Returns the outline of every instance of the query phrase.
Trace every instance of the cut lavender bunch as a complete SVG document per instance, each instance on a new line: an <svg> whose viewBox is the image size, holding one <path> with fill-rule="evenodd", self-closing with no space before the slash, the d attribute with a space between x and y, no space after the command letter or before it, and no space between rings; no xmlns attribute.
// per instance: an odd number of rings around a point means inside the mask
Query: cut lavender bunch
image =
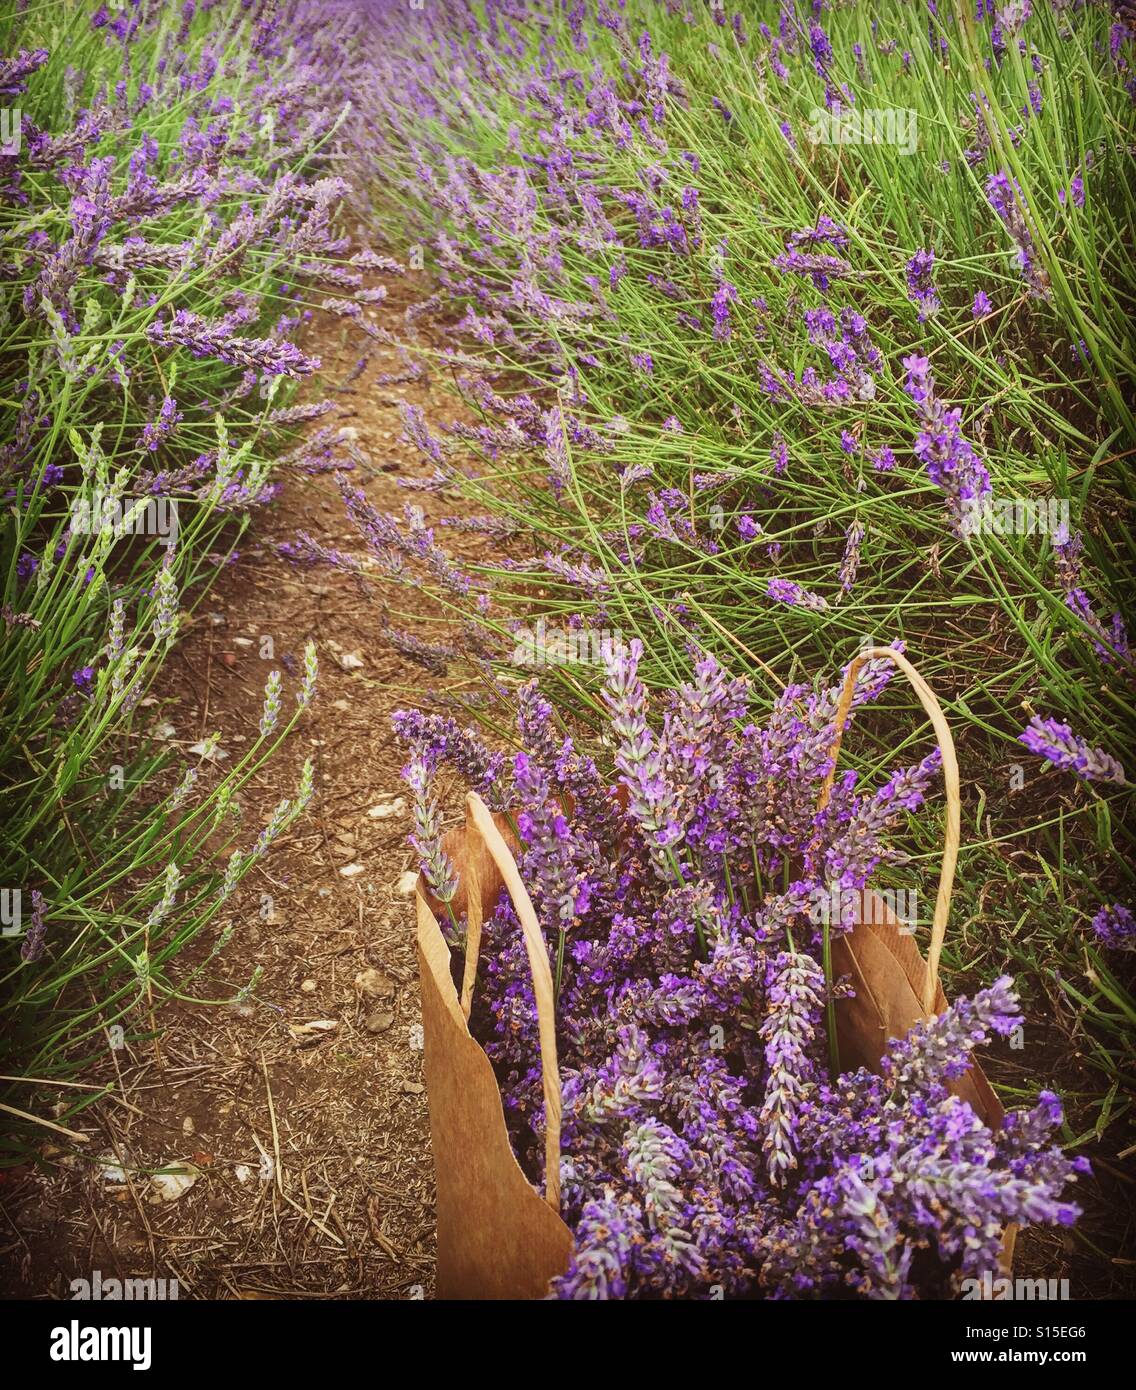
<svg viewBox="0 0 1136 1390"><path fill-rule="evenodd" d="M553 710L533 681L522 689L517 714L523 751L494 779L520 834L519 866L555 965L557 1050L562 1081L561 1212L576 1236L572 1262L551 1288L554 1298L711 1297L723 1289L731 1296L915 1298L957 1289L958 1280L996 1269L1003 1229L1011 1222L1064 1225L1077 1217L1065 1190L1084 1169L1051 1145L1061 1107L1044 1099L994 1132L956 1091L978 1047L1017 1028L1021 1010L1006 976L890 1043L878 1073L825 1069L827 993L814 903L834 886L861 891L880 864L897 859L888 833L900 818L919 810L941 763L938 750L867 789L846 774L819 815L816 797L829 770L839 689L787 688L761 729L750 718L751 691L707 654L694 649L694 676L664 697L658 727L639 670L642 646L636 641L608 654L604 692L608 765L620 798L606 791L599 771L553 723ZM496 1069L510 1140L533 1184L542 1182L545 1137L537 1017L526 947L510 900L483 904L480 1003L472 1021ZM414 843L431 893L454 907L452 871L440 850L440 819L428 792L429 724L403 713L395 721L412 748L406 775L416 792ZM856 709L886 688L887 662L866 665L852 700ZM460 757L474 781L484 780L485 753L466 749ZM462 923L454 918L445 933L458 948Z"/></svg>

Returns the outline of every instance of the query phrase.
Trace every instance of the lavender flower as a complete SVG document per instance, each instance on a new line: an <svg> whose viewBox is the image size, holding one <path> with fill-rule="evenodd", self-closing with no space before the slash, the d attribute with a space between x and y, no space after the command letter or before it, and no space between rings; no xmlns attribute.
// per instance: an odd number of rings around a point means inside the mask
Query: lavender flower
<svg viewBox="0 0 1136 1390"><path fill-rule="evenodd" d="M176 899L176 893L182 878L181 871L177 864L171 862L166 868L163 878L163 887L161 896L150 912L147 923L150 928L158 927L165 919L172 909Z"/></svg>
<svg viewBox="0 0 1136 1390"><path fill-rule="evenodd" d="M8 97L21 95L27 91L27 78L46 63L51 53L45 48L38 48L34 50L21 49L14 57L0 57L0 96Z"/></svg>
<svg viewBox="0 0 1136 1390"><path fill-rule="evenodd" d="M989 176L986 183L987 197L1015 245L1014 261L1034 296L1047 301L1051 296L1051 289L1047 272L1038 259L1027 217L1026 205L1020 188L1003 170Z"/></svg>
<svg viewBox="0 0 1136 1390"><path fill-rule="evenodd" d="M626 649L604 652L606 675L604 699L611 715L611 726L616 745L615 761L630 795L629 808L642 832L657 871L664 877L674 876L669 850L681 837L682 827L677 815L677 798L664 777L662 753L646 721L646 696L637 673L643 643L634 638Z"/></svg>
<svg viewBox="0 0 1136 1390"><path fill-rule="evenodd" d="M426 759L419 754L413 754L403 774L414 795L414 831L411 840L420 857L421 871L431 892L441 903L451 903L457 893L458 879L452 863L442 848L439 811L430 793L430 769Z"/></svg>
<svg viewBox="0 0 1136 1390"><path fill-rule="evenodd" d="M158 571L155 587L156 608L152 626L155 639L167 649L171 646L176 636L179 620L177 583L172 567L167 560ZM172 556L172 549L168 554Z"/></svg>
<svg viewBox="0 0 1136 1390"><path fill-rule="evenodd" d="M946 408L936 396L928 359L912 354L902 360L908 374L906 390L915 403L922 428L915 442L915 454L926 467L929 479L944 491L953 525L960 534L965 534L969 517L979 512L992 491L989 475L979 456L962 434L960 426L961 410Z"/></svg>
<svg viewBox="0 0 1136 1390"><path fill-rule="evenodd" d="M946 1082L960 1076L968 1069L972 1049L987 1042L992 1034L1008 1036L1018 1025L1020 1011L1010 976L1003 976L970 999L960 998L948 1009L930 1021L917 1023L906 1038L892 1042L881 1062L881 1074L892 1089L907 1094L917 1090L934 1100L946 1096Z"/></svg>
<svg viewBox="0 0 1136 1390"><path fill-rule="evenodd" d="M822 596L806 589L793 581L782 578L774 577L769 580L767 586L767 596L775 601L790 606L801 607L816 611L822 611L828 609L828 603Z"/></svg>
<svg viewBox="0 0 1136 1390"><path fill-rule="evenodd" d="M627 1298L632 1278L631 1271L635 1248L645 1242L639 1209L633 1204L618 1201L614 1197L587 1202L575 1226L575 1247L567 1272L553 1281L552 1288L555 1298L567 1300L602 1300Z"/></svg>
<svg viewBox="0 0 1136 1390"><path fill-rule="evenodd" d="M34 964L42 957L46 942L45 902L42 892L33 889L31 894L32 902L31 922L21 947L21 958L25 963Z"/></svg>
<svg viewBox="0 0 1136 1390"><path fill-rule="evenodd" d="M441 761L452 766L467 783L485 799L492 809L504 809L509 803L509 790L501 785L505 759L503 754L490 751L472 728L461 729L453 719L438 715L425 715L418 711L395 711L390 720L397 736L410 747L420 750L422 758L431 770Z"/></svg>
<svg viewBox="0 0 1136 1390"><path fill-rule="evenodd" d="M196 357L212 357L229 364L255 370L270 376L280 375L294 377L311 374L320 367L320 359L306 356L292 344L282 340L234 336L225 324L209 322L185 310L177 310L169 321L157 321L147 329L147 337L158 346L185 346Z"/></svg>
<svg viewBox="0 0 1136 1390"><path fill-rule="evenodd" d="M267 680L262 714L259 723L259 731L262 738L268 738L275 728L278 721L281 705L282 678L279 670L273 670L269 675Z"/></svg>
<svg viewBox="0 0 1136 1390"><path fill-rule="evenodd" d="M1057 529L1053 538L1053 546L1059 583L1063 592L1066 607L1083 621L1093 634L1092 645L1095 652L1106 662L1111 664L1117 660L1131 661L1128 636L1120 613L1114 613L1110 628L1106 628L1096 613L1083 586L1081 558L1084 546L1080 531L1071 535L1063 522Z"/></svg>
<svg viewBox="0 0 1136 1390"><path fill-rule="evenodd" d="M737 288L723 278L714 293L711 303L711 309L714 323L713 336L716 341L728 341L731 335L730 305L738 300Z"/></svg>
<svg viewBox="0 0 1136 1390"><path fill-rule="evenodd" d="M517 753L514 763L514 784L527 809L517 817L518 830L527 847L525 865L540 888L540 898L548 911L547 925L555 931L566 931L575 926L588 909L591 891L586 875L576 869L568 818L552 799L548 778L542 769L524 753Z"/></svg>
<svg viewBox="0 0 1136 1390"><path fill-rule="evenodd" d="M906 265L908 296L919 308L918 318L921 323L939 311L941 305L933 281L933 273L935 258L933 250L919 249Z"/></svg>
<svg viewBox="0 0 1136 1390"><path fill-rule="evenodd" d="M149 451L154 451L171 437L177 425L183 418L183 413L177 409L177 403L173 397L166 395L155 421L147 423L135 447Z"/></svg>
<svg viewBox="0 0 1136 1390"><path fill-rule="evenodd" d="M1092 930L1097 939L1107 947L1129 950L1136 949L1136 917L1127 905L1120 903L1113 903L1102 907L1094 916L1091 923Z"/></svg>
<svg viewBox="0 0 1136 1390"><path fill-rule="evenodd" d="M303 672L300 689L296 696L298 708L302 711L307 708L314 696L318 677L318 660L316 644L310 639L305 643Z"/></svg>
<svg viewBox="0 0 1136 1390"><path fill-rule="evenodd" d="M196 786L199 775L198 767L188 767L185 771L181 781L171 794L166 803L165 809L171 813L181 808L186 802Z"/></svg>
<svg viewBox="0 0 1136 1390"><path fill-rule="evenodd" d="M841 563L838 579L841 594L849 594L854 586L860 562L861 545L865 532L864 524L855 520L848 527L845 534L845 548Z"/></svg>
<svg viewBox="0 0 1136 1390"><path fill-rule="evenodd" d="M765 1135L763 1144L770 1181L777 1186L784 1185L788 1172L797 1167L796 1133L797 1112L815 1073L813 1055L825 989L823 973L810 956L784 951L773 963L768 998L768 1013L758 1032L765 1041L765 1059L768 1069L761 1121Z"/></svg>
<svg viewBox="0 0 1136 1390"><path fill-rule="evenodd" d="M1092 747L1083 739L1073 733L1069 725L1052 718L1044 718L1035 714L1026 730L1019 735L1018 740L1039 757L1045 758L1056 767L1070 771L1085 781L1110 783L1124 785L1126 781L1124 770L1118 762L1102 749Z"/></svg>

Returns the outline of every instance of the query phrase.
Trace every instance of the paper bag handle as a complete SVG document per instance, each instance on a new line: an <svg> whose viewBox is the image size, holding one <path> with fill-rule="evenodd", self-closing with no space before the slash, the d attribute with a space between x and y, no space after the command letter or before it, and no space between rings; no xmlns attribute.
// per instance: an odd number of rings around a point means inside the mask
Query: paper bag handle
<svg viewBox="0 0 1136 1390"><path fill-rule="evenodd" d="M818 813L825 809L830 799L835 777L837 761L852 703L857 678L862 667L871 659L888 659L902 671L914 689L933 726L941 754L947 802L946 828L941 867L932 925L922 1003L925 1017L933 1017L937 997L939 965L949 912L961 834L961 803L958 765L950 729L936 696L909 660L894 648L873 647L860 652L847 669L834 721L834 737L829 750L832 764L823 784L817 806Z"/></svg>
<svg viewBox="0 0 1136 1390"><path fill-rule="evenodd" d="M545 1114L545 1199L554 1212L559 1212L560 1194L561 1083L558 1067L555 1026L555 999L551 968L544 939L530 898L513 857L488 808L475 792L467 795L467 833L478 836L499 870L521 926L532 978L538 1022ZM477 882L467 885L467 938L461 1002L464 1015L468 1021L481 941L482 913L480 886Z"/></svg>

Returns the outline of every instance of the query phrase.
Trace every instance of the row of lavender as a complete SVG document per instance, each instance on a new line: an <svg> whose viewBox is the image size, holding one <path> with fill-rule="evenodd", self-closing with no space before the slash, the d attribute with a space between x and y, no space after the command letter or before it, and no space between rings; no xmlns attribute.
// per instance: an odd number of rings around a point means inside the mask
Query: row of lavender
<svg viewBox="0 0 1136 1390"><path fill-rule="evenodd" d="M430 246L428 309L450 321L451 341L417 346L452 371L467 408L458 422L405 415L428 472L412 488L477 500L483 516L381 515L346 487L347 508L388 573L432 591L462 640L433 646L391 628L393 639L433 671L468 655L483 677L477 715L500 735L520 682L538 665L545 699L526 686L512 783L472 733L451 722L400 718L417 805L416 846L436 898L456 901L432 775L449 762L514 816L526 874L556 958L566 1087L565 1195L580 1244L564 1296L730 1291L902 1297L948 1292L960 1274L990 1272L1005 1221L1070 1222L1069 1161L1047 1145L1062 1112L1052 1093L994 1137L946 1089L978 1041L1023 1029L1003 978L894 1049L883 1079L827 1073L828 932L807 909L815 894L913 882L911 865L882 846L889 823L927 860L942 843L940 812L920 803L934 760L892 774L873 793L850 772L832 808L814 811L833 721L823 675L878 639L901 639L949 706L968 774L960 900L975 987L1013 962L1033 995L1026 1036L1041 1016L1064 1017L1093 1064L1066 1145L1100 1141L1133 1074L1132 1000L1123 981L1133 930L1123 811L1134 669L1117 595L1130 562L1131 334L1134 198L1131 122L1136 31L1105 5L781 4L732 13L717 3L454 1L420 10L370 4L379 81L359 93L375 210L396 240ZM504 905L487 928L485 1037L498 1064L514 1145L537 1177L541 1118L533 1009L515 923ZM860 778L876 778L912 740L912 704L890 688L860 728ZM492 538L495 556L470 566L444 536L460 529ZM668 691L661 732L647 720L645 686ZM752 678L743 697L717 661ZM1031 1072L1054 1074L1055 1061L1034 1050Z"/></svg>
<svg viewBox="0 0 1136 1390"><path fill-rule="evenodd" d="M1133 664L1117 600L1128 538L1108 523L1128 515L1129 471L1115 467L1136 427L1123 387L1133 371L1126 316L1133 200L1130 146L1094 138L1098 129L1131 123L1134 30L1099 7L1061 5L994 16L990 5L954 34L954 15L853 8L826 21L846 39L838 51L821 21L828 5L786 5L753 36L723 9L642 3L636 11L488 4L483 14L457 2L421 15L373 5L387 79L362 92L359 119L380 130L374 200L391 217L393 186L402 218L435 246L439 304L464 304L447 361L483 425L408 418L408 432L434 469L418 489L460 488L494 506L494 515L444 523L505 538L529 526L548 549L478 578L499 590L488 629L496 656L513 649L515 591L536 582L566 626L650 633L647 662L663 678L679 626L703 631L728 592L735 635L777 623L777 642L803 655L890 629L921 638L921 658L965 701L979 689L958 681L958 653L993 625L1011 646L1006 681L995 671L983 685L1011 740L1020 734L1021 691L1051 693L1116 752L1125 750ZM810 127L900 90L920 105L907 110L928 149L832 139ZM447 563L411 510L387 548ZM703 78L709 61L749 84L745 109L729 110ZM1072 767L1078 742L1046 720L1033 741ZM945 644L935 629L949 603L961 642ZM1068 89L1091 79L1092 102L1073 110ZM1087 707L1086 680L1105 686L1105 702ZM735 187L750 187L754 203L736 208ZM452 460L473 450L475 470Z"/></svg>
<svg viewBox="0 0 1136 1390"><path fill-rule="evenodd" d="M3 846L1 850L4 1074L63 1075L76 1061L149 1033L162 1000L194 989L175 959L312 796L311 767L261 831L240 825L240 793L312 700L317 675L314 645L268 676L263 717L240 749L225 749L212 734L196 744L167 725L159 699L170 652L218 573L239 559L248 522L279 490L282 466L303 472L335 463L334 438L298 445L295 428L332 407L290 405L297 383L321 365L293 341L322 296L354 294L365 271L332 227L346 185L327 171L326 150L346 112L326 95L350 45L349 26L328 27L317 6L138 1L99 5L6 6L0 25L0 94L5 116L0 166L0 358L5 382L0 447L5 503L0 529ZM30 1107L26 1085L5 1099L21 1113Z"/></svg>

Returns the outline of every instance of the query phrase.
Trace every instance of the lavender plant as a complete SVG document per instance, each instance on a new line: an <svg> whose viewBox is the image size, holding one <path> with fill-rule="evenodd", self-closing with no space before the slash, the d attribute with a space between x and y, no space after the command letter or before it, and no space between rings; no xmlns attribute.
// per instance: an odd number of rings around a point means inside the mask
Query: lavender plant
<svg viewBox="0 0 1136 1390"><path fill-rule="evenodd" d="M2 937L4 1072L54 1077L104 1043L108 1024L147 1032L150 1006L187 986L174 961L312 793L310 775L261 840L216 863L217 845L236 836L240 792L294 725L316 689L315 647L309 648L294 715L284 711L282 675L269 677L263 714L244 755L220 772L215 739L186 767L154 735L163 665L219 571L236 561L249 519L279 491L273 472L300 424L326 407L289 405L292 391L319 363L294 342L321 288L363 293L363 277L332 223L347 184L328 173L325 153L344 108L327 97L351 47L352 22L303 4L186 5L143 0L112 6L70 0L55 6L5 6L0 22L0 71L6 140L0 152L0 351L6 395L0 428L0 472L5 502L0 528L0 679L6 710L0 734L0 787L4 824L0 884L26 904L22 923ZM18 1124L9 1143L18 1155L28 1140ZM33 1111L25 1085L16 1104Z"/></svg>

